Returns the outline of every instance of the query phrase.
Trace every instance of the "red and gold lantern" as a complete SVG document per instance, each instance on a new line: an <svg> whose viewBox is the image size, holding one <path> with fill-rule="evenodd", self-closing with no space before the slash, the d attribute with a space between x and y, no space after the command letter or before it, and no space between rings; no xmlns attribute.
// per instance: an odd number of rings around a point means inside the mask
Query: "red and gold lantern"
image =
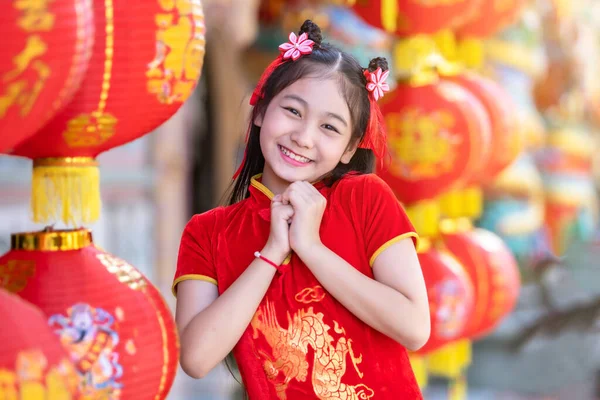
<svg viewBox="0 0 600 400"><path fill-rule="evenodd" d="M434 1L412 0L345 0L362 19L369 24L375 27L400 36L408 36L418 34L432 34L444 29L452 30L468 21L481 0Z"/></svg>
<svg viewBox="0 0 600 400"><path fill-rule="evenodd" d="M516 106L508 93L496 82L472 72L465 72L459 75L444 78L457 83L463 87L476 97L484 107L491 123L491 137L490 150L486 159L478 173L473 177L473 181L480 182L490 180L496 176L516 159L523 149L524 145L524 140L518 127L515 117L517 113Z"/></svg>
<svg viewBox="0 0 600 400"><path fill-rule="evenodd" d="M84 398L137 399L165 399L175 377L178 361L179 343L174 321L157 289L133 267L126 262L95 247L89 231L83 230L47 231L11 235L12 250L0 258L1 283L4 287L37 306L48 316L48 322L70 355L78 374L80 389Z"/></svg>
<svg viewBox="0 0 600 400"><path fill-rule="evenodd" d="M89 67L80 90L76 94L72 102L39 133L16 148L11 154L32 158L34 162L32 206L34 222L47 222L62 219L65 223L76 224L92 222L98 218L100 206L97 171L95 157L105 151L133 140L150 132L174 114L194 90L202 69L205 40L204 18L201 3L196 0L164 1L157 0L107 0L94 2L95 40Z"/></svg>
<svg viewBox="0 0 600 400"><path fill-rule="evenodd" d="M526 2L521 0L481 0L474 11L464 23L457 28L457 37L472 37L483 38L491 36L515 22L519 16Z"/></svg>
<svg viewBox="0 0 600 400"><path fill-rule="evenodd" d="M10 151L13 147L37 132L70 101L80 85L87 68L93 41L94 29L92 7L90 0L57 0L53 1L11 1L3 7L0 17L0 28L4 37L0 65L0 152Z"/></svg>
<svg viewBox="0 0 600 400"><path fill-rule="evenodd" d="M432 352L453 341L461 338L473 312L474 302L472 283L461 265L448 251L441 248L432 247L419 253L419 259L423 272L428 294L431 320L431 334L429 340L416 354L423 355Z"/></svg>
<svg viewBox="0 0 600 400"><path fill-rule="evenodd" d="M377 172L393 189L400 201L408 204L425 199L431 199L454 187L465 183L476 173L484 161L490 138L490 121L481 103L468 91L456 83L443 80L438 82L421 84L401 83L381 101L381 109L387 125L390 162Z"/></svg>
<svg viewBox="0 0 600 400"><path fill-rule="evenodd" d="M0 317L2 324L0 331L0 399L6 400L13 399L49 399L74 400L79 398L77 389L79 381L76 371L67 354L56 336L48 326L46 316L37 308L17 296L0 289ZM0 278L12 266L0 264Z"/></svg>
<svg viewBox="0 0 600 400"><path fill-rule="evenodd" d="M477 339L492 331L502 319L514 308L519 294L520 284L520 274L516 260L502 239L492 232L478 228L472 230L469 228L464 230L450 229L443 236L444 244L464 267L474 287L475 305L474 311L464 331L465 338Z"/></svg>

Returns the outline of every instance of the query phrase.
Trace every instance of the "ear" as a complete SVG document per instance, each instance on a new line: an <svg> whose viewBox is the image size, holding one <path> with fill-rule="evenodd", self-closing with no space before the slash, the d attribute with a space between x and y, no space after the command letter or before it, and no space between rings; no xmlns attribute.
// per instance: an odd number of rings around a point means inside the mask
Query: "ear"
<svg viewBox="0 0 600 400"><path fill-rule="evenodd" d="M358 142L355 143L349 146L343 154L340 160L340 162L344 164L348 164L351 160L354 155L355 154L358 147Z"/></svg>
<svg viewBox="0 0 600 400"><path fill-rule="evenodd" d="M262 127L262 125L264 117L263 113L259 113L255 118L253 122L253 124L259 127Z"/></svg>

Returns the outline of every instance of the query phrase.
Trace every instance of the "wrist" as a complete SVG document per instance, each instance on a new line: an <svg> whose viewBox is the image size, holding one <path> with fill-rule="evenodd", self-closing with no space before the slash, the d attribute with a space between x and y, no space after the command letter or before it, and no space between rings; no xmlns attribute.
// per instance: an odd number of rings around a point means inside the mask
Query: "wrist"
<svg viewBox="0 0 600 400"><path fill-rule="evenodd" d="M290 252L288 251L283 251L274 246L269 243L267 243L260 252L260 254L274 263L278 265L281 265Z"/></svg>
<svg viewBox="0 0 600 400"><path fill-rule="evenodd" d="M325 245L319 240L314 242L302 244L293 248L294 251L301 259L310 258L321 251L321 250L326 249Z"/></svg>

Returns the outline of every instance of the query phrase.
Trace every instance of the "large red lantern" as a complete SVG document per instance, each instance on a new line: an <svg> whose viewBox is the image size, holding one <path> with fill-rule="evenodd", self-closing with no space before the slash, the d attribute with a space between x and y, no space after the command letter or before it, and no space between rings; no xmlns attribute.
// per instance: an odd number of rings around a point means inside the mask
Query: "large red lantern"
<svg viewBox="0 0 600 400"><path fill-rule="evenodd" d="M484 161L490 138L490 121L481 103L468 91L456 83L443 80L438 82L419 85L401 82L396 89L385 97L381 103L381 109L386 122L390 162L377 172L392 188L401 202L410 203L426 199L431 199L452 188L465 183L478 171Z"/></svg>
<svg viewBox="0 0 600 400"><path fill-rule="evenodd" d="M466 21L457 28L457 36L462 37L472 37L483 38L491 36L499 31L515 22L526 2L521 0L484 0L479 3L475 10Z"/></svg>
<svg viewBox="0 0 600 400"><path fill-rule="evenodd" d="M201 74L204 52L204 19L201 3L196 0L165 1L157 0L108 0L94 2L96 35L90 65L81 88L67 108L55 118L39 133L16 148L11 154L27 157L34 160L32 205L34 222L54 222L61 218L65 223L78 224L96 221L99 214L98 174L94 158L102 152L128 142L150 132L174 114L193 91Z"/></svg>
<svg viewBox="0 0 600 400"><path fill-rule="evenodd" d="M520 284L520 276L517 263L511 252L501 238L489 231L478 228L462 232L449 232L443 235L444 244L460 262L465 269L474 287L475 307L471 318L465 328L464 334L466 338L477 339L493 330L497 325L515 306L519 294Z"/></svg>
<svg viewBox="0 0 600 400"><path fill-rule="evenodd" d="M179 342L174 321L157 289L133 267L124 261L95 247L87 230L47 231L11 235L12 250L0 258L1 285L37 306L48 316L50 325L68 351L79 375L80 389L84 398L136 399L165 399L173 381L178 363Z"/></svg>
<svg viewBox="0 0 600 400"><path fill-rule="evenodd" d="M78 377L74 367L58 339L48 326L46 316L37 308L17 296L0 289L0 317L2 324L0 331L0 399L6 400L29 399L53 399L70 400L79 398L77 393ZM10 268L12 265L0 265L0 274L4 274L3 268Z"/></svg>
<svg viewBox="0 0 600 400"><path fill-rule="evenodd" d="M419 253L419 259L423 272L428 294L431 320L431 332L429 340L416 354L423 355L434 351L455 340L462 338L464 330L470 319L474 308L473 286L463 267L448 251L441 248L432 247L425 251Z"/></svg>
<svg viewBox="0 0 600 400"><path fill-rule="evenodd" d="M476 183L492 179L514 161L524 148L524 139L518 127L515 117L517 110L515 105L509 94L496 82L472 72L465 72L458 75L444 78L457 83L466 89L478 99L484 107L489 118L491 126L491 136L490 151L483 165L473 179Z"/></svg>
<svg viewBox="0 0 600 400"><path fill-rule="evenodd" d="M57 0L53 1L9 1L2 9L0 23L3 39L0 65L0 152L8 151L16 145L35 133L69 102L81 83L89 61L89 55L93 42L93 16L91 2L87 0Z"/></svg>
<svg viewBox="0 0 600 400"><path fill-rule="evenodd" d="M461 25L470 18L477 6L482 0L431 1L415 0L345 0L347 4L351 5L354 11L369 24L375 27L400 36L408 36L418 34L432 34L444 29L451 30Z"/></svg>

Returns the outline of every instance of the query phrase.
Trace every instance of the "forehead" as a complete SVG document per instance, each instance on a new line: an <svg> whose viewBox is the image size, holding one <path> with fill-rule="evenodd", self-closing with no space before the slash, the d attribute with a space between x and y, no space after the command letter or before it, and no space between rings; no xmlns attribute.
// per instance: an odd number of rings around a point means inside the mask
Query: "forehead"
<svg viewBox="0 0 600 400"><path fill-rule="evenodd" d="M339 80L334 77L328 78L309 77L300 79L284 89L279 95L282 96L292 94L302 97L308 104L309 108L318 110L324 112L329 112L338 114L348 119L350 118L350 111L346 100L340 86Z"/></svg>

